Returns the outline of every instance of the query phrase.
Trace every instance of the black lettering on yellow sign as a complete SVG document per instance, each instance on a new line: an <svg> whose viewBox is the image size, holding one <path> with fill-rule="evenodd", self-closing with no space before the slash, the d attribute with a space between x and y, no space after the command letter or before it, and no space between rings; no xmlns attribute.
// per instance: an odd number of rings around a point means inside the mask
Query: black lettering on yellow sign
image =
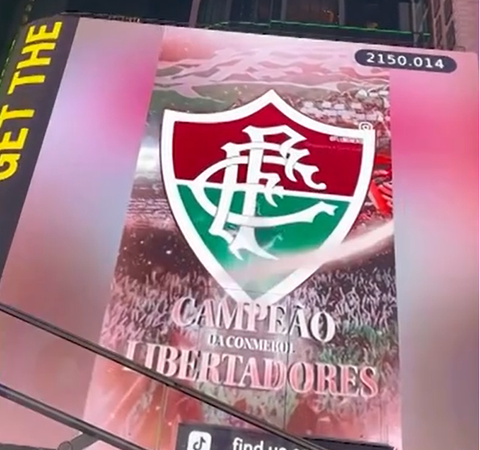
<svg viewBox="0 0 480 450"><path fill-rule="evenodd" d="M62 22L57 21L50 25L31 25L28 29L20 52L21 56L14 69L13 75L4 81L7 85L5 102L0 108L0 183L14 176L18 169L22 155L22 151L26 146L30 133L29 121L34 118L36 111L35 107L27 108L19 108L14 105L14 99L19 90L28 86L41 85L45 83L47 75L45 70L52 62L52 53L55 49L62 30Z"/></svg>

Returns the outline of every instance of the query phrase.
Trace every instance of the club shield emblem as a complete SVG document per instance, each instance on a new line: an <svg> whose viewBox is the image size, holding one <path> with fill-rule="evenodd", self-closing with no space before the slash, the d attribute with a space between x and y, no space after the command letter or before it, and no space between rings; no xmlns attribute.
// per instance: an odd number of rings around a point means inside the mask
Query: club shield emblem
<svg viewBox="0 0 480 450"><path fill-rule="evenodd" d="M169 203L178 226L198 259L230 297L240 302L274 303L287 295L309 278L320 267L310 261L284 273L259 273L247 278L239 276L244 268L269 261L276 262L285 257L324 248L334 248L342 243L351 229L363 205L371 179L375 152L375 135L372 129L339 128L318 122L294 109L272 90L247 105L219 113L195 114L166 110L162 122L161 153L162 175Z"/></svg>

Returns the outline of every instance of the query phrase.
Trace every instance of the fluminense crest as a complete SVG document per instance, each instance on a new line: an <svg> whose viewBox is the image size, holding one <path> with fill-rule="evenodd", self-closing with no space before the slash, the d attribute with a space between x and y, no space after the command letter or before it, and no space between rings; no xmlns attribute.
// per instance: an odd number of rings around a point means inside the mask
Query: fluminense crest
<svg viewBox="0 0 480 450"><path fill-rule="evenodd" d="M229 296L238 301L271 304L286 296L312 275L319 268L309 260L294 270L275 275L258 273L246 280L238 275L242 270L259 262L278 261L285 257L322 248L331 248L342 243L359 214L370 184L375 152L375 135L373 129L354 129L331 126L313 120L288 105L274 90L244 106L220 113L195 114L166 110L163 118L161 144L161 164L167 197L177 224L196 256Z"/></svg>

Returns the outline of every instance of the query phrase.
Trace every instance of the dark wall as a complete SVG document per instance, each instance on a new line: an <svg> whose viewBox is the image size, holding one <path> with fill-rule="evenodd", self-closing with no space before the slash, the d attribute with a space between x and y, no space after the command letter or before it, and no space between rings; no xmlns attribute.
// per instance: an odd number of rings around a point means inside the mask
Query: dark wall
<svg viewBox="0 0 480 450"><path fill-rule="evenodd" d="M57 14L63 11L66 4L66 0L0 0L0 73L5 64L12 43L21 27L30 22Z"/></svg>
<svg viewBox="0 0 480 450"><path fill-rule="evenodd" d="M375 24L375 28L390 30L395 30L400 29L399 22L399 6L400 0L345 0L345 25L349 26L364 27L371 27Z"/></svg>
<svg viewBox="0 0 480 450"><path fill-rule="evenodd" d="M68 12L102 14L121 15L146 19L152 19L182 23L188 23L193 0L179 0L169 1L147 0L68 0L64 11Z"/></svg>
<svg viewBox="0 0 480 450"><path fill-rule="evenodd" d="M184 24L188 23L193 0L175 0L173 1L149 1L148 14L149 18L165 21L174 22Z"/></svg>
<svg viewBox="0 0 480 450"><path fill-rule="evenodd" d="M23 8L22 1L18 0L1 0L0 3L0 73L1 73L8 55L11 45L16 33L16 29L20 26Z"/></svg>
<svg viewBox="0 0 480 450"><path fill-rule="evenodd" d="M146 13L151 0L66 0L65 12L84 13L101 14L122 15L143 18Z"/></svg>

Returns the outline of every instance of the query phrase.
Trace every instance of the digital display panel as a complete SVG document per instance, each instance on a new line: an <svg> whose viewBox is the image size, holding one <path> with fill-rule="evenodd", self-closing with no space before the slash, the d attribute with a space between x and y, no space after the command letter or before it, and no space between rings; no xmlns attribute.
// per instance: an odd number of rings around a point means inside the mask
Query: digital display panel
<svg viewBox="0 0 480 450"><path fill-rule="evenodd" d="M11 303L100 343L110 349L296 435L372 441L401 446L399 337L396 250L397 228L407 226L405 210L394 207L409 188L407 181L423 157L437 159L450 152L451 130L438 124L463 122L462 140L476 139L470 123L471 99L462 86L471 85L478 70L472 55L343 43L81 19L22 213L0 283L0 295ZM178 425L188 423L241 427L239 422L157 384L137 386L136 374L102 360L95 364L86 397L85 418L148 448L174 450ZM49 292L50 311L30 304L31 291L37 284ZM75 102L68 125L65 116Z"/></svg>

